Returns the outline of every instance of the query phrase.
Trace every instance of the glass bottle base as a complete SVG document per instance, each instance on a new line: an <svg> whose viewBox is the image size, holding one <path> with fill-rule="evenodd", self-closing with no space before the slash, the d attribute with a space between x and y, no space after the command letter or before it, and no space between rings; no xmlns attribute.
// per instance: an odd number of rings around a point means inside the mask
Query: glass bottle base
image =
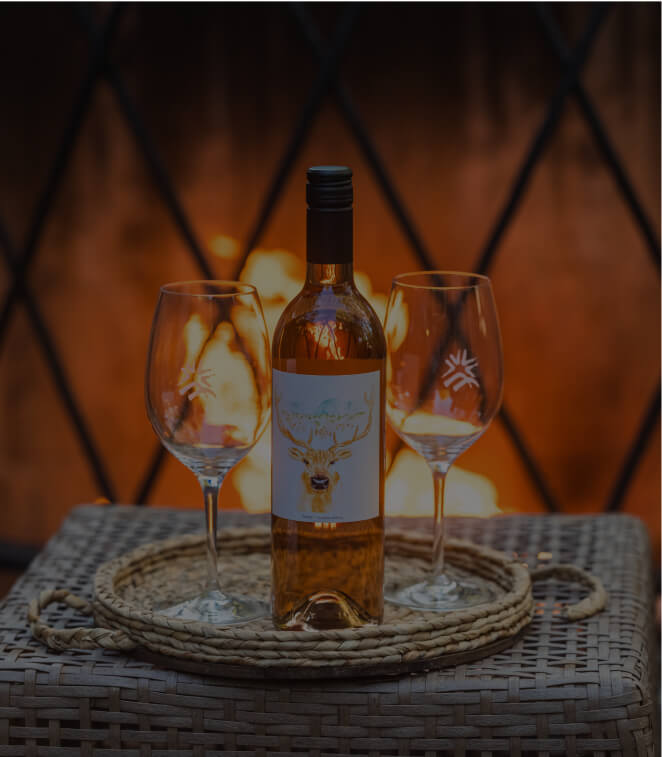
<svg viewBox="0 0 662 757"><path fill-rule="evenodd" d="M367 617L350 597L342 592L332 591L314 593L284 618L274 618L274 624L279 628L285 630L298 630L309 631L338 629L356 627L379 622L379 620Z"/></svg>
<svg viewBox="0 0 662 757"><path fill-rule="evenodd" d="M267 604L261 601L245 597L227 596L216 590L211 590L199 596L184 600L178 604L158 609L159 614L178 619L204 622L221 626L234 625L251 621L267 616L269 612Z"/></svg>
<svg viewBox="0 0 662 757"><path fill-rule="evenodd" d="M443 574L432 579L428 579L410 586L398 587L385 591L385 601L412 609L424 612L428 611L437 612L462 609L492 602L498 597L499 591L497 586L476 576L469 577L448 567Z"/></svg>

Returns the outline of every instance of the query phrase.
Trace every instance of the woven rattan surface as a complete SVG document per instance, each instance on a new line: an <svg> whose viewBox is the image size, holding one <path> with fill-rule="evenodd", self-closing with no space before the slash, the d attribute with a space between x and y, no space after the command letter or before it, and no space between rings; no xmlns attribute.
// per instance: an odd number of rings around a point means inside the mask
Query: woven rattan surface
<svg viewBox="0 0 662 757"><path fill-rule="evenodd" d="M650 559L646 531L641 523L627 516L569 517L510 517L488 520L450 520L449 533L517 555L532 567L557 562L572 562L602 578L609 593L609 605L602 613L578 624L561 620L561 603L579 601L583 590L551 581L534 585L536 612L530 631L510 649L480 661L418 675L386 679L347 679L340 681L238 681L158 669L121 653L95 650L55 653L30 638L25 618L28 599L55 585L65 586L90 599L97 565L138 545L200 528L201 512L109 507L89 507L76 509L2 605L0 616L0 755L110 755L114 754L157 755L170 750L182 755L232 754L499 755L616 755L655 754L653 684L655 678ZM72 609L59 606L48 609L45 619L57 626L81 626L81 619ZM235 525L252 523L235 515Z"/></svg>
<svg viewBox="0 0 662 757"><path fill-rule="evenodd" d="M222 627L159 614L157 607L171 605L202 590L206 568L206 540L204 535L185 535L147 544L102 565L96 573L94 607L74 594L59 589L43 592L29 604L28 617L33 635L55 650L101 648L126 652L138 647L167 657L161 664L187 671L174 660L215 665L207 670L221 675L296 678L378 675L428 669L442 657L445 665L467 662L495 652L494 643L513 638L530 623L533 613L530 572L521 562L491 548L463 540L447 539L444 559L471 576L484 578L498 593L493 602L448 613L424 613L386 604L383 624L304 633L291 630L275 630L269 616L240 626ZM220 541L218 568L224 590L232 594L244 593L268 603L270 592L270 530L265 527L224 529ZM387 534L385 583L395 580L415 583L428 573L431 542L410 529ZM64 602L87 616L93 615L98 627L55 628L41 621L41 612L54 601ZM601 610L606 600L603 590L600 598L594 592L583 601ZM557 567L558 572L578 569L567 565ZM596 581L586 574L579 574L579 580ZM593 612L577 615L583 619ZM566 611L576 612L577 604Z"/></svg>

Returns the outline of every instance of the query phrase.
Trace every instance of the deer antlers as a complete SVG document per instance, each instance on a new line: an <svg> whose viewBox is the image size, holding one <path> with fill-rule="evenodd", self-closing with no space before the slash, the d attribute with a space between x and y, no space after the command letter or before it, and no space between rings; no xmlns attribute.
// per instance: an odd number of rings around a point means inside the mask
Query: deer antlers
<svg viewBox="0 0 662 757"><path fill-rule="evenodd" d="M280 405L281 395L277 395L274 399L274 407L276 419L280 432L294 444L305 449L309 447L312 441L313 433L313 428L311 427L310 435L307 441L305 441L295 438L291 430L286 426L281 417L280 410Z"/></svg>
<svg viewBox="0 0 662 757"><path fill-rule="evenodd" d="M369 398L368 393L364 393L364 399L369 409L368 421L365 427L359 434L358 425L355 428L354 433L351 439L338 442L336 438L336 431L332 435L334 443L332 447L334 450L343 448L351 445L367 436L371 427L372 421L374 389Z"/></svg>
<svg viewBox="0 0 662 757"><path fill-rule="evenodd" d="M332 438L334 443L330 449L336 450L349 446L366 437L370 430L372 423L374 400L374 391L369 395L365 392L364 399L369 410L367 423L360 433L358 424L355 428L351 439L345 440L339 442L336 437L337 431L333 431ZM274 396L274 413L278 427L282 435L288 439L294 444L305 449L309 448L313 438L314 432L312 425L307 441L295 437L292 431L286 424L281 416L280 407L281 395Z"/></svg>

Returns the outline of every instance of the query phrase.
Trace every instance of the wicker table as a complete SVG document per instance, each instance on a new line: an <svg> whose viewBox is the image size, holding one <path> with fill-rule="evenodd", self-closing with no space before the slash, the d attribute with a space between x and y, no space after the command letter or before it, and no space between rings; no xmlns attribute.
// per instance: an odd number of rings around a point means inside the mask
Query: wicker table
<svg viewBox="0 0 662 757"><path fill-rule="evenodd" d="M553 582L535 585L536 615L532 628L512 649L481 661L431 673L393 678L306 682L222 680L158 669L125 655L97 650L55 654L31 639L25 620L27 600L52 585L65 586L88 598L97 564L143 543L200 529L202 513L149 508L102 506L76 508L0 607L0 755L158 755L171 750L180 755L242 754L451 755L652 755L656 753L655 652L648 538L643 524L630 517L511 516L488 520L450 519L449 533L519 554L530 566L550 561L573 562L599 575L611 595L607 611L580 624L565 624L559 616L560 602L575 601L581 595L571 587ZM52 608L46 616L56 625L81 625L81 618L68 608ZM244 524L248 516L234 515L223 520Z"/></svg>

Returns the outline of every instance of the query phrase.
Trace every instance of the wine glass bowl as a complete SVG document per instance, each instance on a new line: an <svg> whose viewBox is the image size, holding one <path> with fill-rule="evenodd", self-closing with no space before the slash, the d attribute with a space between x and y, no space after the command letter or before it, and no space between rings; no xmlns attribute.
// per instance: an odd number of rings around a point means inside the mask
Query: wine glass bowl
<svg viewBox="0 0 662 757"><path fill-rule="evenodd" d="M386 591L387 600L421 610L448 610L480 604L494 599L493 587L487 583L461 576L443 565L443 501L446 475L454 460L483 434L499 409L503 387L502 348L496 309L489 278L477 275L438 271L401 274L394 278L387 309L385 332L387 343L387 367L386 409L388 418L397 435L426 460L433 474L435 495L432 574L420 584Z"/></svg>
<svg viewBox="0 0 662 757"><path fill-rule="evenodd" d="M247 598L225 596L219 585L216 550L218 493L227 472L251 450L266 427L270 415L271 395L269 341L259 298L253 286L238 282L214 281L194 281L168 284L161 288L152 328L146 375L146 409L153 427L166 449L195 474L203 490L207 525L207 586L201 594L159 611L170 616L224 625L246 621L267 614L268 608L262 603Z"/></svg>

